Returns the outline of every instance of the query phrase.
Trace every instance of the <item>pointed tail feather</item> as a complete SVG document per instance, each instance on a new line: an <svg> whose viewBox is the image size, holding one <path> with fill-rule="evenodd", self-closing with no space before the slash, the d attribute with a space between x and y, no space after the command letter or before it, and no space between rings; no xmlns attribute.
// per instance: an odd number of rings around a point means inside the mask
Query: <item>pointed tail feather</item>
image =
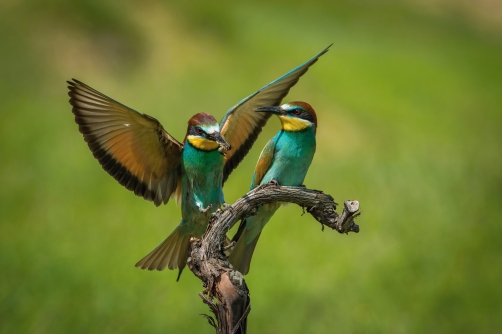
<svg viewBox="0 0 502 334"><path fill-rule="evenodd" d="M251 260L257 243L259 239L260 232L251 243L247 244L246 241L246 237L247 229L239 229L240 233L236 244L233 248L228 260L232 265L234 269L240 272L244 275L248 274L250 267ZM234 236L234 240L236 239Z"/></svg>
<svg viewBox="0 0 502 334"><path fill-rule="evenodd" d="M135 266L142 269L155 270L163 270L167 267L172 270L172 269L179 268L179 273L178 278L186 264L186 261L188 257L188 247L191 236L190 235L180 236L179 227L177 227L163 242L137 263Z"/></svg>

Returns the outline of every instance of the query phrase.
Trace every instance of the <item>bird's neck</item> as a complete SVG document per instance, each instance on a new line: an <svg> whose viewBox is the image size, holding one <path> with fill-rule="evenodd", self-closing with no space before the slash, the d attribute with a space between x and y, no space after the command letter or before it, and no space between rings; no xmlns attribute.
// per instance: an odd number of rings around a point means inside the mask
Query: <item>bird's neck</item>
<svg viewBox="0 0 502 334"><path fill-rule="evenodd" d="M184 168L190 169L190 173L205 175L203 174L208 171L213 169L220 170L219 173L222 173L224 159L217 149L209 150L204 150L199 148L192 144L188 139L183 148L182 157Z"/></svg>
<svg viewBox="0 0 502 334"><path fill-rule="evenodd" d="M316 134L315 127L311 126L304 129L300 131L290 131L282 129L277 135L275 140L279 140L282 138L283 141L288 142L288 145L292 145L296 147L315 147L316 139Z"/></svg>

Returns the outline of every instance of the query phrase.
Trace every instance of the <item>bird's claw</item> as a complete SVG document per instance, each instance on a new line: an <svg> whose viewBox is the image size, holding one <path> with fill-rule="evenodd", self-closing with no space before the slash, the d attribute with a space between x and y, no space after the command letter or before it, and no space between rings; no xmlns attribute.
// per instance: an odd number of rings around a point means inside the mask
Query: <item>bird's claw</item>
<svg viewBox="0 0 502 334"><path fill-rule="evenodd" d="M199 207L199 211L202 213L207 213L212 207L212 205L210 204L205 208L203 208Z"/></svg>
<svg viewBox="0 0 502 334"><path fill-rule="evenodd" d="M274 185L275 186L279 186L280 185L278 181L274 179L273 178L270 182L270 184Z"/></svg>
<svg viewBox="0 0 502 334"><path fill-rule="evenodd" d="M223 247L223 251L225 251L229 249L230 249L235 246L236 242L237 241L233 241L231 242L226 246Z"/></svg>

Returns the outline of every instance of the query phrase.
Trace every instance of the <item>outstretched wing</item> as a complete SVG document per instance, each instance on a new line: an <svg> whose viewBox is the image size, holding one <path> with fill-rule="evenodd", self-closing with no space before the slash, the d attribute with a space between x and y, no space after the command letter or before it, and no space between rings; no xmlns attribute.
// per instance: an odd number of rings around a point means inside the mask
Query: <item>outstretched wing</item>
<svg viewBox="0 0 502 334"><path fill-rule="evenodd" d="M291 87L295 85L301 76L306 73L310 66L316 62L318 58L328 51L331 45L309 60L241 101L227 112L220 124L221 133L227 142L232 146L232 150L227 152L223 175L223 182L225 182L229 175L238 165L251 148L259 134L271 115L270 113L259 113L252 111L256 108L266 106L277 106L288 93Z"/></svg>
<svg viewBox="0 0 502 334"><path fill-rule="evenodd" d="M154 118L136 111L112 99L79 81L74 79L68 82L69 93L70 98L69 103L73 106L72 111L75 116L75 122L79 125L79 129L94 156L105 170L121 184L139 196L151 201L157 206L163 203L167 203L171 195L179 196L181 175L181 151L184 146L166 132L160 123Z"/></svg>

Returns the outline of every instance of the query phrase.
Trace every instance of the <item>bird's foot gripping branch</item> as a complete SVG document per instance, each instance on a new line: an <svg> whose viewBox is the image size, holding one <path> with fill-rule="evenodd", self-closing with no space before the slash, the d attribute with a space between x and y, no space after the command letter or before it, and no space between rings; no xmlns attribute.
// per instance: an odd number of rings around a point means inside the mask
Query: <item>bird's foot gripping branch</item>
<svg viewBox="0 0 502 334"><path fill-rule="evenodd" d="M246 333L247 321L247 316L250 310L250 304L249 291L242 274L232 268L224 253L226 234L237 221L254 215L260 205L276 202L285 202L294 203L302 207L324 226L328 226L340 233L359 232L359 227L353 220L360 215L358 200L345 201L341 215L335 212L337 205L331 196L320 191L308 189L304 187L287 187L269 183L255 188L223 211L219 210L213 214L203 238L192 241L188 261L189 268L203 283L205 290L199 295L215 315L218 321L206 315L209 323L215 327L218 333Z"/></svg>

